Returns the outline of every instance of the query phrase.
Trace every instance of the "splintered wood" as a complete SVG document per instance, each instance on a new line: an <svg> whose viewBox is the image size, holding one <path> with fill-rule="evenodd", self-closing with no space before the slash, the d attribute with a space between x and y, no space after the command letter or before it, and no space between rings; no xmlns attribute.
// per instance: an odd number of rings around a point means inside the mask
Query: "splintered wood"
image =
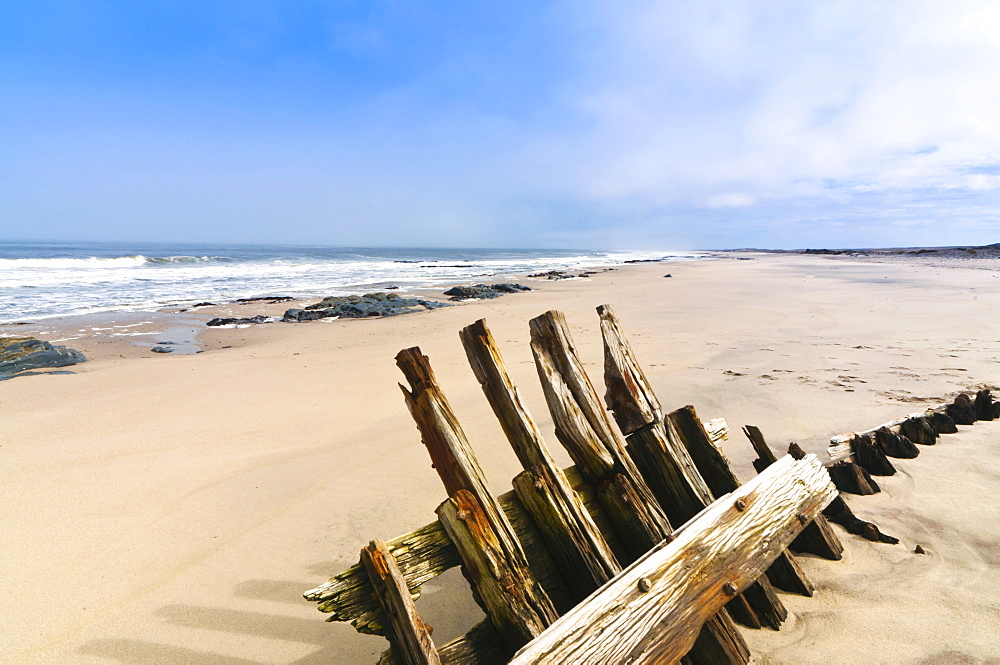
<svg viewBox="0 0 1000 665"><path fill-rule="evenodd" d="M785 456L739 490L716 501L699 516L679 529L672 542L662 544L626 569L599 592L565 615L540 637L516 655L510 665L541 663L605 664L610 663L669 663L681 658L694 642L696 627L762 573L809 520L817 516L836 491L818 458L810 455L801 460Z"/></svg>
<svg viewBox="0 0 1000 665"><path fill-rule="evenodd" d="M411 533L386 542L374 540L362 550L360 563L304 594L334 621L350 621L358 631L386 636L390 644L379 665L444 664L678 662L687 665L747 665L750 650L729 615L746 626L779 628L787 613L770 582L787 591L811 596L814 590L787 547L822 522L821 510L837 495L826 471L813 456L773 457L757 430L754 444L763 459L757 477L741 487L718 443L729 433L724 420L702 422L691 405L665 414L610 305L597 308L605 353L603 402L578 356L564 315L552 310L530 321L531 349L556 438L576 465L560 469L505 367L501 352L483 319L464 328L459 334L473 372L523 470L512 480L513 490L497 496L489 485L474 453L475 445L496 445L469 441L433 373L429 359L416 348L402 350L395 359L407 382L399 386L446 494L435 521ZM458 639L436 646L414 603L424 583L459 565L487 618ZM929 420L906 425L922 443L942 430ZM906 444L892 431L880 438L907 452ZM968 409L985 414L988 408L980 397Z"/></svg>

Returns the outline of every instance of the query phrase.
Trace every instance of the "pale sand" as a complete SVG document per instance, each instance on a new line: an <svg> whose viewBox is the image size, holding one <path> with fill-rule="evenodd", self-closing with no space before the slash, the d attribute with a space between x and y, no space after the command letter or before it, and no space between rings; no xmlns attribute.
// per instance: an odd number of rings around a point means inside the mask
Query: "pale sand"
<svg viewBox="0 0 1000 665"><path fill-rule="evenodd" d="M0 453L5 477L0 493L1 662L9 663L374 663L386 643L382 638L358 635L348 624L330 624L300 594L357 561L357 550L373 537L390 538L430 522L443 493L398 391L395 352L419 344L430 360L498 493L519 469L466 363L457 333L462 326L485 316L534 416L556 448L528 347L528 319L548 309L564 310L595 383L601 379L602 356L595 306L612 302L665 408L694 404L703 418L725 417L734 431L725 447L739 475L750 477L752 451L739 432L740 424L757 424L776 450L793 440L822 455L830 435L877 425L964 389L998 382L1000 290L995 272L847 261L822 257L767 255L756 259L630 266L573 282L537 282L537 291L394 319L326 322L207 331L208 352L189 356L118 354L99 348L70 376L31 376L0 382ZM899 545L872 544L838 530L848 550L840 563L805 557L804 568L819 589L812 600L781 594L793 615L781 632L744 630L759 663L985 663L1000 659L1000 511L997 500L1000 423L972 426L898 465L902 473L883 482L883 495L848 498L856 512L902 540ZM427 586L418 606L442 643L477 620L466 590L452 602L461 580L454 571ZM911 554L916 543L929 554Z"/></svg>

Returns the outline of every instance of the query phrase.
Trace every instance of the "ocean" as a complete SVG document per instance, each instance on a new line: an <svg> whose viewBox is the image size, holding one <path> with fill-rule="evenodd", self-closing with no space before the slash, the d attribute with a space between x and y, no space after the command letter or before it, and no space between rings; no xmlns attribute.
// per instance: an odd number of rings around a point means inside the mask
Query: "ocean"
<svg viewBox="0 0 1000 665"><path fill-rule="evenodd" d="M0 324L61 316L104 312L151 310L200 302L267 296L316 297L355 294L396 286L403 292L446 284L508 278L534 272L608 266L641 259L695 260L707 256L700 252L395 248L108 243L0 243Z"/></svg>

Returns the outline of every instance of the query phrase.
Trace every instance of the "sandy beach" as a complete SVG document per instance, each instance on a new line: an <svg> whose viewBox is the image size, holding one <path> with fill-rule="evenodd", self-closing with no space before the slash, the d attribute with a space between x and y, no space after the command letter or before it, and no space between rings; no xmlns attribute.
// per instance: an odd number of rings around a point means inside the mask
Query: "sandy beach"
<svg viewBox="0 0 1000 665"><path fill-rule="evenodd" d="M0 626L0 662L21 664L114 663L327 665L376 662L387 642L330 622L300 595L356 562L359 548L375 537L388 539L428 523L445 495L395 384L403 379L392 359L400 349L418 345L427 355L497 493L505 492L520 468L467 364L457 331L485 317L529 408L553 449L557 448L528 345L528 319L553 308L565 313L594 383L601 381L603 361L596 305L612 303L660 400L669 409L693 403L703 419L725 417L732 431L723 447L741 478L751 478L753 451L738 428L756 424L776 450L794 441L825 459L830 436L870 427L942 401L956 393L1000 385L1000 272L918 260L877 263L845 257L736 253L714 261L635 264L574 281L526 281L535 291L394 318L278 324L200 332L205 353L156 355L130 345L65 342L92 358L67 375L22 377L0 382L0 455L5 473L0 495L0 568L5 608ZM901 460L878 496L847 498L856 513L902 541L897 545L873 544L836 528L847 550L839 563L805 555L802 567L818 589L813 599L781 594L792 615L780 632L742 630L759 664L841 663L1000 664L1000 604L992 582L1000 578L1000 479L995 462L1000 451L1000 421L964 427L912 460ZM441 644L476 623L478 610L455 569L425 587L418 608Z"/></svg>

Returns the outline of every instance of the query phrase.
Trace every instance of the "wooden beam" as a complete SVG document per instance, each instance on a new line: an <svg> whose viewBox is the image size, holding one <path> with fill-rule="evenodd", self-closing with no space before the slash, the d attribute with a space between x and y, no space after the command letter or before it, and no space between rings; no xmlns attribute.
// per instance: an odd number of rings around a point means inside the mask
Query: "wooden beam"
<svg viewBox="0 0 1000 665"><path fill-rule="evenodd" d="M811 454L800 460L784 457L731 495L721 498L679 530L674 540L651 551L516 654L510 665L545 663L603 664L608 663L672 663L689 651L703 622L762 573L809 520L814 518L837 493L821 463Z"/></svg>
<svg viewBox="0 0 1000 665"><path fill-rule="evenodd" d="M385 635L385 618L363 566L359 563L332 578L327 582L304 593L304 599L319 603L319 611L333 614L327 621L350 621L359 633ZM439 522L436 521L412 532L388 541L386 545L395 558L412 596L418 597L420 586L447 570L461 564L461 558Z"/></svg>
<svg viewBox="0 0 1000 665"><path fill-rule="evenodd" d="M530 321L531 344L543 390L556 427L557 436L577 463L577 469L597 490L597 497L626 551L627 561L633 561L669 535L672 530L668 519L637 468L618 429L605 410L576 353L565 319L561 312L551 311ZM724 610L704 627L691 661L703 665L740 665L748 661L748 648ZM636 363L633 368L641 373Z"/></svg>
<svg viewBox="0 0 1000 665"><path fill-rule="evenodd" d="M523 505L532 515L561 571L572 582L569 586L574 605L619 572L621 567L605 539L556 463L507 372L501 354L484 320L480 320L460 331L460 335L471 366L499 422L525 471L514 479L514 487Z"/></svg>
<svg viewBox="0 0 1000 665"><path fill-rule="evenodd" d="M648 425L662 421L662 409L641 367L636 360L630 344L622 331L617 316L610 304L597 307L604 346L605 405L614 413L615 419L622 432L627 435Z"/></svg>
<svg viewBox="0 0 1000 665"><path fill-rule="evenodd" d="M388 618L388 638L402 665L442 665L431 635L431 629L420 620L404 579L395 559L383 541L376 539L361 551L361 561L364 566L385 614Z"/></svg>
<svg viewBox="0 0 1000 665"><path fill-rule="evenodd" d="M461 426L437 383L427 357L415 347L400 352L395 359L411 387L400 387L437 471L451 498L438 507L438 516L464 561L463 572L477 591L477 597L508 645L514 650L559 616L552 602L531 571L527 558L514 530L489 486ZM501 600L503 593L496 591L512 583L519 585L525 594L523 604L507 606ZM495 574L500 567L507 576L502 583Z"/></svg>
<svg viewBox="0 0 1000 665"><path fill-rule="evenodd" d="M604 408L577 355L564 317L561 312L551 311L530 320L531 346L547 403L555 425L557 437L567 450L585 479L598 490L598 496L610 516L639 517L614 524L620 539L633 560L668 535L672 530L669 521L660 508L628 453L622 436Z"/></svg>
<svg viewBox="0 0 1000 665"><path fill-rule="evenodd" d="M685 446L664 424L659 403L639 364L612 308L604 305L597 308L600 319L605 356L606 403L622 431L627 432L628 450L661 507L673 524L684 524L711 503L712 495ZM766 578L750 586L745 593L733 599L726 607L733 618L741 624L754 628L766 626L777 629L788 613ZM728 429L723 422L714 429L717 436ZM786 567L786 573L795 569L794 563ZM715 441L708 436L709 444L714 447Z"/></svg>
<svg viewBox="0 0 1000 665"><path fill-rule="evenodd" d="M557 614L548 596L531 574L526 560L511 553L495 531L476 497L468 490L460 489L437 508L438 516L463 559L463 572L476 592L476 597L511 651L530 641L555 620Z"/></svg>

